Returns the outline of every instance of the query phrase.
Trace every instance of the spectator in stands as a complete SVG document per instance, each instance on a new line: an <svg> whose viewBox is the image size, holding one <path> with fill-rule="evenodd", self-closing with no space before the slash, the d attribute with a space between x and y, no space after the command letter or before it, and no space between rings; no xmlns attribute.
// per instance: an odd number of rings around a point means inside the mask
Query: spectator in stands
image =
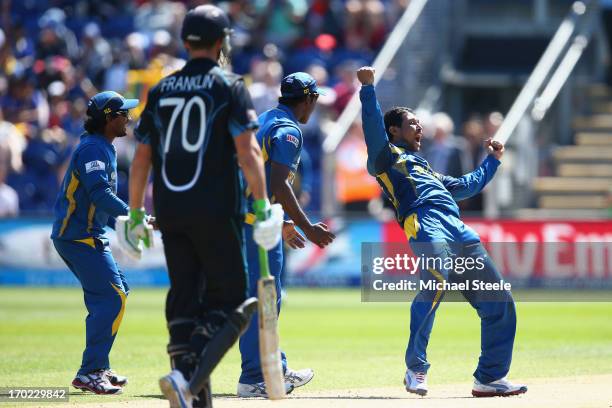
<svg viewBox="0 0 612 408"><path fill-rule="evenodd" d="M79 51L77 40L73 32L65 26L66 15L60 8L51 8L44 13L39 20L40 32L36 46L36 59L44 59L55 56L63 56L73 60L77 59Z"/></svg>
<svg viewBox="0 0 612 408"><path fill-rule="evenodd" d="M340 80L333 88L336 94L336 100L334 104L334 108L337 115L340 115L350 100L352 96L359 88L359 84L354 74L358 67L357 63L353 61L348 61L337 67L337 76Z"/></svg>
<svg viewBox="0 0 612 408"><path fill-rule="evenodd" d="M42 210L49 189L55 189L53 174L61 164L64 150L69 148L81 134L84 103L102 88L132 93L134 97L144 97L150 85L182 65L180 57L184 51L176 47L175 41L185 10L210 0L137 0L13 1L0 6L0 104L7 122L0 121L0 144L9 145L11 152L7 181L19 192L22 209ZM355 91L352 74L356 60L369 64L392 22L400 14L387 11L391 18L384 19L383 0L262 0L238 0L223 3L234 23L234 71L248 76L251 70L255 81L251 88L258 112L270 106L269 99L275 102L281 71L309 71L320 84L329 83L338 93L329 88L321 98L313 115L317 119L304 128L304 146L310 153L313 172L311 208L318 208L320 184L321 143L324 139L324 128L335 120ZM403 0L384 0L387 5L393 1L392 9L396 11ZM126 138L124 159L129 160L130 141ZM262 58L267 62L260 67L251 61ZM66 142L56 142L61 128ZM79 30L79 41L71 29ZM52 176L47 179L42 175L47 173Z"/></svg>
<svg viewBox="0 0 612 408"><path fill-rule="evenodd" d="M472 162L471 164L473 168L478 167L486 155L486 152L484 146L484 141L487 139L483 122L478 116L473 116L463 124L463 135L466 141L472 158Z"/></svg>
<svg viewBox="0 0 612 408"><path fill-rule="evenodd" d="M8 74L11 74L15 68L17 61L13 54L11 44L7 40L6 36L3 30L0 27L0 75L3 77Z"/></svg>
<svg viewBox="0 0 612 408"><path fill-rule="evenodd" d="M145 68L147 64L145 52L148 43L148 39L142 34L138 32L133 32L126 37L125 42L126 49L127 53L127 61L129 69L141 69Z"/></svg>
<svg viewBox="0 0 612 408"><path fill-rule="evenodd" d="M9 165L9 161L10 153L7 147L3 147L0 143L0 218L14 217L18 215L19 211L19 201L17 192L11 187L5 183L6 178Z"/></svg>
<svg viewBox="0 0 612 408"><path fill-rule="evenodd" d="M31 65L34 59L36 48L34 39L28 36L24 26L19 21L12 26L11 36L13 40L13 51L15 59L22 65L27 66Z"/></svg>
<svg viewBox="0 0 612 408"><path fill-rule="evenodd" d="M79 57L79 66L84 68L88 77L99 90L104 83L105 72L112 64L113 60L113 56L110 44L105 39L100 36L100 29L98 25L92 22L86 25L83 30L82 45Z"/></svg>
<svg viewBox="0 0 612 408"><path fill-rule="evenodd" d="M424 153L424 156L436 172L454 177L459 177L471 171L470 165L472 162L465 141L453 135L454 129L454 124L450 116L443 112L438 112L433 115L432 119L434 126L434 131L433 138L430 145Z"/></svg>
<svg viewBox="0 0 612 408"><path fill-rule="evenodd" d="M302 35L302 24L308 10L308 4L306 0L262 0L255 3L255 10L260 18L260 24L264 31L264 38L265 43L272 43L282 48L288 47L294 44Z"/></svg>
<svg viewBox="0 0 612 408"><path fill-rule="evenodd" d="M68 112L63 118L60 125L74 145L77 143L81 135L84 131L83 122L83 118L86 113L86 100L80 96L79 98L72 100L68 107Z"/></svg>
<svg viewBox="0 0 612 408"><path fill-rule="evenodd" d="M140 5L136 12L135 19L135 25L137 30L146 36L152 41L155 34L158 30L163 30L171 33L173 38L180 38L180 29L183 18L186 11L185 7L182 3L165 0L151 0Z"/></svg>
<svg viewBox="0 0 612 408"><path fill-rule="evenodd" d="M306 37L312 41L322 34L327 34L332 36L332 38L338 39L342 38L343 33L344 5L342 1L338 0L313 0L310 6L304 24Z"/></svg>
<svg viewBox="0 0 612 408"><path fill-rule="evenodd" d="M3 146L0 138L0 218L15 217L19 214L19 197L13 188L5 183L7 173L9 169L10 157L10 152L7 145Z"/></svg>
<svg viewBox="0 0 612 408"><path fill-rule="evenodd" d="M249 87L249 92L253 101L253 105L257 113L260 114L269 109L276 107L278 103L278 97L280 97L280 82L283 76L283 70L281 65L278 61L272 60L264 60L255 62L252 69L253 77L253 82Z"/></svg>
<svg viewBox="0 0 612 408"><path fill-rule="evenodd" d="M10 184L16 189L19 195L21 209L33 213L45 214L53 205L59 190L60 180L60 173L72 150L65 133L60 127L45 129L37 133L35 137L30 140L23 154L24 168L22 174L14 174L9 177Z"/></svg>
<svg viewBox="0 0 612 408"><path fill-rule="evenodd" d="M484 123L485 139L493 138L498 130L501 126L504 119L503 115L499 112L490 112L486 117Z"/></svg>
<svg viewBox="0 0 612 408"><path fill-rule="evenodd" d="M471 167L475 168L480 165L486 156L485 143L486 138L484 126L482 119L478 116L474 115L463 124L463 135L467 143L467 146L472 160ZM467 212L481 212L483 209L483 196L482 193L462 201L458 202L460 209Z"/></svg>
<svg viewBox="0 0 612 408"><path fill-rule="evenodd" d="M345 3L347 18L346 16L345 37L346 43L360 43L362 48L366 47L372 50L378 49L383 44L387 31L383 3L379 0L350 0Z"/></svg>
<svg viewBox="0 0 612 408"><path fill-rule="evenodd" d="M69 113L69 104L65 97L66 95L66 89L65 84L61 81L53 81L47 88L48 101L50 109L49 123L46 125L51 128L56 127L60 127L66 117Z"/></svg>
<svg viewBox="0 0 612 408"><path fill-rule="evenodd" d="M9 76L8 93L0 98L0 106L2 106L5 119L14 124L25 123L37 127L43 128L48 125L49 111L48 103L42 92L35 87L36 83L36 79L31 72L22 71Z"/></svg>
<svg viewBox="0 0 612 408"><path fill-rule="evenodd" d="M18 172L22 170L22 154L28 144L23 134L18 127L9 122L4 120L2 110L0 104L0 150L7 151L7 156L3 159L7 160L7 172Z"/></svg>

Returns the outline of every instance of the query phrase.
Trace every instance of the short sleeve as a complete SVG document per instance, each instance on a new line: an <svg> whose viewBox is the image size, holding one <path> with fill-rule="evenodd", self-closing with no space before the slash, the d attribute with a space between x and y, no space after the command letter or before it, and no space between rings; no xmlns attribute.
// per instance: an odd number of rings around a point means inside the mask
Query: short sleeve
<svg viewBox="0 0 612 408"><path fill-rule="evenodd" d="M297 129L288 126L277 129L271 138L271 146L270 157L272 161L279 163L291 168L293 171L297 170L297 165L299 158L301 149L302 139Z"/></svg>
<svg viewBox="0 0 612 408"><path fill-rule="evenodd" d="M143 111L140 117L137 125L134 131L134 134L137 141L143 144L150 144L151 138L152 133L156 131L154 124L153 111L153 99L152 92L148 92L147 102Z"/></svg>
<svg viewBox="0 0 612 408"><path fill-rule="evenodd" d="M253 130L258 128L259 126L256 113L250 96L244 84L243 80L236 81L231 88L231 99L228 125L230 134L234 137L236 137L249 129Z"/></svg>

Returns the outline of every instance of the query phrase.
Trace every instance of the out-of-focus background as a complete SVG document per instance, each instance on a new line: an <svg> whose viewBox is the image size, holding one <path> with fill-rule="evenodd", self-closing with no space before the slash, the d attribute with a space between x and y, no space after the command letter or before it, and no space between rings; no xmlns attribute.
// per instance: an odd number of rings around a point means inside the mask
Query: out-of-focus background
<svg viewBox="0 0 612 408"><path fill-rule="evenodd" d="M311 73L327 90L310 122L303 127L305 139L300 174L294 187L311 218L326 221L339 234L334 244L324 250L313 247L289 252L285 279L288 285L351 286L360 284L360 242L405 242L405 237L395 222L392 206L381 197L381 190L365 169L366 153L361 128L355 69L366 64L377 67L377 91L383 110L399 104L414 108L426 128L422 154L437 172L457 176L471 171L484 157L483 141L492 136L508 142L504 163L485 193L460 203L462 214L487 242L588 242L585 252L569 247L570 257L553 260L566 269L536 268L550 258L531 260L533 277L610 286L612 281L612 221L612 101L610 60L612 39L612 1L524 0L260 0L214 2L228 12L234 27L231 70L244 75L258 114L276 105L281 77L299 70ZM207 1L131 0L3 0L0 17L0 284L58 285L77 284L48 241L54 201L70 155L81 135L87 99L101 90L113 90L145 102L148 88L184 64L186 56L178 35L185 11ZM163 252L158 246L139 263L131 262L117 249L113 252L134 285L166 285ZM119 196L127 201L127 179L135 143L131 128L127 137L117 140ZM510 253L498 255L505 275L512 280L514 257Z"/></svg>

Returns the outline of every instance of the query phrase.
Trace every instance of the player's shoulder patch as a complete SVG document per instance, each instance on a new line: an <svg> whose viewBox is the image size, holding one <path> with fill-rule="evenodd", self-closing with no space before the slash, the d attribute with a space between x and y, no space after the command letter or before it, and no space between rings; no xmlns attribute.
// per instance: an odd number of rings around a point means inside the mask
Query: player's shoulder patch
<svg viewBox="0 0 612 408"><path fill-rule="evenodd" d="M105 171L106 166L104 162L99 160L95 160L85 163L85 170L87 174L92 172L95 171Z"/></svg>
<svg viewBox="0 0 612 408"><path fill-rule="evenodd" d="M299 145L300 141L298 137L294 135L288 133L285 137L286 137L286 141L293 144L296 148L300 146Z"/></svg>

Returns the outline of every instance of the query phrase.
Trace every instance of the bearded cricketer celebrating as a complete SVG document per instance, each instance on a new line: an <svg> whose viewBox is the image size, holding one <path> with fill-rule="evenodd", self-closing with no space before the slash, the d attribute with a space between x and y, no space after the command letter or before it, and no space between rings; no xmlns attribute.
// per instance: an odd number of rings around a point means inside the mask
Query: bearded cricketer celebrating
<svg viewBox="0 0 612 408"><path fill-rule="evenodd" d="M434 256L455 256L454 249L458 243L462 252L459 256L484 259L484 269L479 272L479 277L491 282L501 282L501 276L484 249L477 234L460 220L456 202L478 194L493 177L505 149L501 143L488 140L489 155L476 170L459 178L445 176L434 172L427 161L415 154L420 150L422 131L421 123L410 109L403 107L391 108L383 117L374 89L374 68L362 67L356 73L362 85L360 92L363 126L368 155L367 168L369 173L376 178L385 194L394 205L398 222L403 229L415 254L426 244L431 248ZM527 392L527 386L514 384L505 379L510 367L516 327L515 304L509 291L503 291L497 299L483 301L482 294L474 291L463 291L463 295L476 310L481 320L481 355L474 375L473 396L482 397L517 395ZM427 394L427 372L430 366L426 357L426 351L436 311L444 294L444 290L420 290L411 305L410 337L405 357L407 369L404 381L407 391L423 396ZM451 270L420 270L420 279L443 282L456 278L457 274Z"/></svg>

